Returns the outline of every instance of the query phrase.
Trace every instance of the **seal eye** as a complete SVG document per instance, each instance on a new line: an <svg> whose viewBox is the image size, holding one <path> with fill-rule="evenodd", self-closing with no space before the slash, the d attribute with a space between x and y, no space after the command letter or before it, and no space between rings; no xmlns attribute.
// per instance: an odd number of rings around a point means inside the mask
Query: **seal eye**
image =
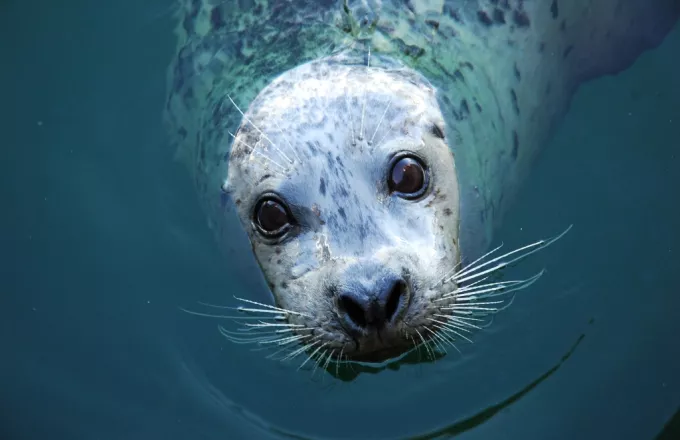
<svg viewBox="0 0 680 440"><path fill-rule="evenodd" d="M388 184L391 193L395 193L401 197L409 199L414 199L419 197L424 193L427 188L427 174L424 166L420 160L410 156L400 156L394 161L389 175Z"/></svg>
<svg viewBox="0 0 680 440"><path fill-rule="evenodd" d="M254 222L259 232L268 237L273 238L278 238L284 235L291 227L291 220L288 211L281 201L271 197L267 197L258 202L255 211Z"/></svg>

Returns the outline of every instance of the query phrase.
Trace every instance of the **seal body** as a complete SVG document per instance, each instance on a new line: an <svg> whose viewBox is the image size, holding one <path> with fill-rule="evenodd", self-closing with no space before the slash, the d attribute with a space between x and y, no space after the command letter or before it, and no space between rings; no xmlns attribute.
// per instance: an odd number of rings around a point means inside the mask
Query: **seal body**
<svg viewBox="0 0 680 440"><path fill-rule="evenodd" d="M219 2L188 0L181 3L178 52L170 73L166 113L179 156L192 171L199 195L220 241L228 245L235 230L228 214L234 210L287 323L307 349L323 350L329 358L383 359L429 338L446 343L451 333L471 324L463 315L484 306L471 297L484 291L460 287L474 273L459 266L484 252L524 177L567 108L572 95L581 82L626 68L641 52L659 43L674 23L680 11L678 0L551 0L311 1ZM422 183L418 199L392 189L395 178L399 185ZM274 224L287 226L282 237L275 238L264 229Z"/></svg>

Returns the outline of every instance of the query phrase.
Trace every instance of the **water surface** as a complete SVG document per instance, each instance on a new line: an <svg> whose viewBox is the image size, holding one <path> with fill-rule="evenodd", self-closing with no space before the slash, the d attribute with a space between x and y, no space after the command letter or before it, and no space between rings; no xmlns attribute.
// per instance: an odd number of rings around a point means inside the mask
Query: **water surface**
<svg viewBox="0 0 680 440"><path fill-rule="evenodd" d="M573 223L575 227L562 241L509 271L508 276L525 276L546 266L548 273L498 317L493 326L440 362L363 375L348 383L286 366L223 340L214 321L193 317L178 310L201 301L226 305L234 295L262 295L262 282L255 271L238 280L225 274L232 257L221 255L202 215L186 171L172 160L161 119L165 90L165 72L174 48L168 0L116 1L71 0L62 2L5 0L0 6L4 61L0 76L2 144L2 241L0 335L3 356L0 365L0 439L176 439L273 438L292 435L325 437L396 438L459 435L465 439L653 438L680 407L680 347L676 339L680 331L680 245L678 195L680 184L680 30L676 29L659 49L643 55L629 71L586 84L578 93L552 144L548 146L497 236L511 247L553 235Z"/></svg>

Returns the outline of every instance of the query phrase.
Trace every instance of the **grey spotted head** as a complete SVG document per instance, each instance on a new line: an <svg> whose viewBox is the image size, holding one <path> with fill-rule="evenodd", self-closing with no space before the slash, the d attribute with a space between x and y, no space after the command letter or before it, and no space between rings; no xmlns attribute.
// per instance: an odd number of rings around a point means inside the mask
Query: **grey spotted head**
<svg viewBox="0 0 680 440"><path fill-rule="evenodd" d="M458 263L458 188L454 160L444 134L446 126L435 96L435 89L424 79L408 69L367 68L363 66L331 65L319 61L293 68L269 84L250 105L235 136L229 164L227 186L264 275L287 322L309 350L319 347L334 358L371 361L380 361L399 355L427 337L428 320L447 302L435 302L446 292L436 283Z"/></svg>
<svg viewBox="0 0 680 440"><path fill-rule="evenodd" d="M433 88L423 77L408 68L387 68L331 64L320 60L297 67L274 80L251 102L234 137L225 189L235 202L242 226L247 232L255 256L274 295L276 305L247 305L243 310L259 313L263 320L249 326L265 334L251 340L260 343L284 347L286 360L305 352L319 363L342 360L382 362L424 345L429 354L431 346L443 348L476 324L473 317L467 316L474 301L475 288L459 289L461 279L481 280L468 269L460 271L459 224L459 189L454 157L445 135L447 128ZM477 284L487 289L490 284Z"/></svg>

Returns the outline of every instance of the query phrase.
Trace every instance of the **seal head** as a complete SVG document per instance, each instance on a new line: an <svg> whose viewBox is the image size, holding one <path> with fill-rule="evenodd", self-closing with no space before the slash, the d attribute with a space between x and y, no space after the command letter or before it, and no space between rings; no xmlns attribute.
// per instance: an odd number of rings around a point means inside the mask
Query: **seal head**
<svg viewBox="0 0 680 440"><path fill-rule="evenodd" d="M257 260L281 310L285 310L288 323L307 349L324 350L330 358L377 362L396 357L428 339L436 317L451 300L445 295L453 289L441 279L459 263L459 194L454 159L445 137L444 119L437 102L435 89L419 74L405 67L387 68L339 64L324 58L292 69L271 82L250 105L234 138L225 188L235 202L242 225L247 232Z"/></svg>

